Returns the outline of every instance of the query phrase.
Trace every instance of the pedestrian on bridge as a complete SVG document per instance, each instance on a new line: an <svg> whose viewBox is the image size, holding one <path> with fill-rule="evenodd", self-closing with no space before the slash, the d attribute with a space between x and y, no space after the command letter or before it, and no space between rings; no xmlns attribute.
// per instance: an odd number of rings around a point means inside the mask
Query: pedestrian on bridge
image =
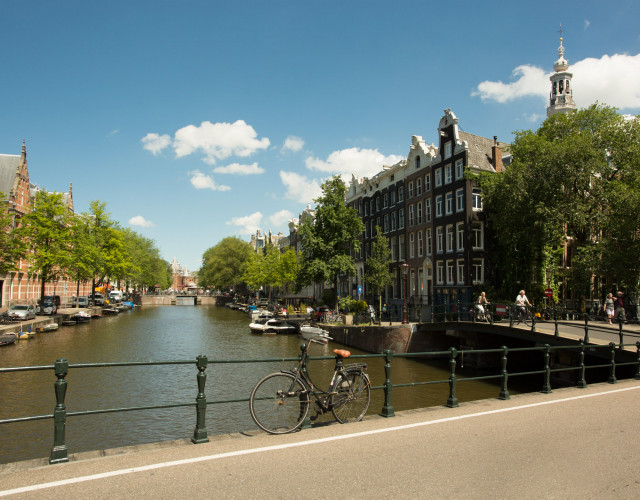
<svg viewBox="0 0 640 500"><path fill-rule="evenodd" d="M617 292L617 297L615 300L615 308L614 319L617 321L624 322L626 319L623 298L623 294L622 290Z"/></svg>
<svg viewBox="0 0 640 500"><path fill-rule="evenodd" d="M614 302L612 293L609 293L606 298L605 301L605 310L608 324L612 324L612 319L614 316Z"/></svg>

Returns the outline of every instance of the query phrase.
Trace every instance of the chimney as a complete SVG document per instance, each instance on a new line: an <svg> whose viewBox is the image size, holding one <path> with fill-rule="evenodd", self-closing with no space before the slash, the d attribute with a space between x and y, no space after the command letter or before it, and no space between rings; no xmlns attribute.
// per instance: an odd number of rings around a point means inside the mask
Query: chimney
<svg viewBox="0 0 640 500"><path fill-rule="evenodd" d="M494 168L496 172L500 172L503 170L502 157L502 150L498 143L497 136L494 136L494 144L492 147L492 163Z"/></svg>

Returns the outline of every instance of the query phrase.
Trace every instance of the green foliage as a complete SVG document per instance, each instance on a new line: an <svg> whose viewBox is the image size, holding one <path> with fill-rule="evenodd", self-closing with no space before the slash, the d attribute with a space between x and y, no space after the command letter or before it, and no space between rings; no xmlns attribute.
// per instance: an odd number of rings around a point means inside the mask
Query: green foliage
<svg viewBox="0 0 640 500"><path fill-rule="evenodd" d="M392 275L390 271L391 251L388 238L383 235L380 226L375 227L376 237L372 244L371 255L367 261L367 265L364 280L378 295L379 308L381 310L382 294L386 286L392 282Z"/></svg>
<svg viewBox="0 0 640 500"><path fill-rule="evenodd" d="M613 108L595 105L575 113L555 115L546 120L537 132L525 131L518 132L512 148L513 162L502 174L481 174L476 180L483 190L485 208L491 228L495 247L491 249L503 293L526 287L534 296L547 287L554 287L561 278L559 264L564 244L568 241L573 250L572 264L567 277L573 288L587 294L592 274L604 274L612 279L626 282L636 290L640 276L640 258L638 210L640 206L640 125L638 121L625 119Z"/></svg>
<svg viewBox="0 0 640 500"><path fill-rule="evenodd" d="M19 234L13 231L14 223L14 214L9 214L3 205L0 209L0 274L4 275L13 270L15 270L20 259L24 257L26 252L26 246L23 240L19 238ZM4 193L0 192L0 201L5 199Z"/></svg>
<svg viewBox="0 0 640 500"><path fill-rule="evenodd" d="M243 276L245 266L255 253L249 244L236 237L227 237L220 241L217 245L206 250L203 255L203 264L199 273L199 279L200 285L209 288L224 288L238 285L244 283Z"/></svg>
<svg viewBox="0 0 640 500"><path fill-rule="evenodd" d="M329 307L334 307L336 303L337 299L337 294L336 289L333 288L329 289L324 289L322 293L321 299L321 303Z"/></svg>
<svg viewBox="0 0 640 500"><path fill-rule="evenodd" d="M301 224L299 231L302 245L300 269L298 279L301 284L330 281L337 290L338 277L342 275L351 276L355 275L355 263L350 254L350 248L357 252L360 246L359 237L365 228L355 209L345 206L346 186L339 176L335 176L322 184L322 195L314 200L317 204L314 219L308 219Z"/></svg>

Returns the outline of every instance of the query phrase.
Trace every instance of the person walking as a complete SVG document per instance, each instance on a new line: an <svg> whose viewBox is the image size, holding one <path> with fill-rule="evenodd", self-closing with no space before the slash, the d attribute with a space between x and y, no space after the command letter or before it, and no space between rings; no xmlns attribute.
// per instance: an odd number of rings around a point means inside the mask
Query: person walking
<svg viewBox="0 0 640 500"><path fill-rule="evenodd" d="M623 294L622 290L617 292L617 297L614 302L615 310L614 314L614 318L616 321L625 322L626 319L623 298Z"/></svg>
<svg viewBox="0 0 640 500"><path fill-rule="evenodd" d="M606 298L605 301L605 311L608 324L612 324L612 319L614 315L614 305L613 294L609 293Z"/></svg>

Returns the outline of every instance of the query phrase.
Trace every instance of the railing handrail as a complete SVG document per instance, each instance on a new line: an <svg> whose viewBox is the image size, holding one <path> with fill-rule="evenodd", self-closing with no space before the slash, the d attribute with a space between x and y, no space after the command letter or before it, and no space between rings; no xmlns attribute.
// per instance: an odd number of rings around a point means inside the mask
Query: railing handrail
<svg viewBox="0 0 640 500"><path fill-rule="evenodd" d="M384 353L352 355L351 358L383 358L385 363L385 381L383 385L372 386L372 389L383 389L385 393L385 403L380 414L387 417L394 416L391 395L392 388L448 383L450 388L446 406L458 407L456 391L457 383L478 380L502 379L499 399L509 399L508 380L511 376L544 375L542 392L551 393L550 375L554 373L573 371L579 371L577 388L587 387L585 376L586 371L595 368L609 368L608 383L617 383L616 368L623 366L636 366L634 379L640 380L640 341L630 344L588 344L582 339L576 344L552 345L511 348L505 347L486 349L458 349L453 347L443 351L428 351L408 353L395 353L387 349ZM65 439L65 428L67 417L111 413L196 406L196 425L192 439L194 443L208 442L205 421L206 406L249 401L249 397L207 401L204 391L207 365L212 364L292 362L298 361L299 357L248 359L209 359L203 355L196 357L198 394L195 401L166 404L119 408L96 409L72 412L67 412L65 398L67 383L65 379L70 369L156 366L165 365L194 365L194 360L178 360L84 363L71 364L65 359L59 359L52 365L29 366L0 368L0 373L28 371L54 370L56 378L55 387L56 403L53 414L16 417L0 420L0 424L32 421L54 418L54 443L49 462L56 463L68 461ZM392 384L391 379L391 362L393 357L409 358L418 356L449 357L449 379L432 380ZM464 357L473 354L500 354L500 372L494 375L484 375L476 377L460 377L456 374L457 360L464 361ZM540 369L517 372L508 372L507 367L508 353L543 352L544 365ZM574 350L578 352L577 365L560 368L550 368L550 354L558 350ZM589 350L608 349L608 363L585 365L585 350L588 346ZM616 360L616 353L629 346L636 346L636 360L623 362ZM312 356L309 361L336 359L335 356Z"/></svg>

